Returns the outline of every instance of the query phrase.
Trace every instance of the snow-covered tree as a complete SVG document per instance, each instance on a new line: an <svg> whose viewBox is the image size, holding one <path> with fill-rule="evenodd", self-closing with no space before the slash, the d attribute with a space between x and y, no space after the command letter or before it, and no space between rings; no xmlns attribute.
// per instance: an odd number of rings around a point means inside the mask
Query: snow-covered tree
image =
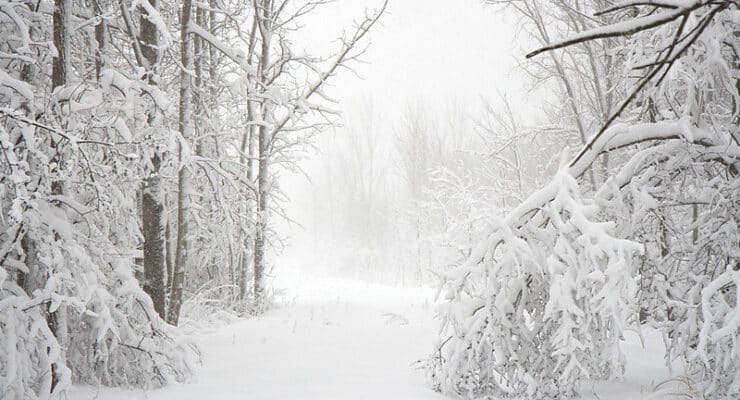
<svg viewBox="0 0 740 400"><path fill-rule="evenodd" d="M738 257L738 121L740 98L737 84L736 1L696 1L674 2L625 1L606 6L598 15L610 15L616 22L577 33L569 39L549 44L529 56L598 39L626 37L623 45L612 48L624 58L623 87L629 89L599 128L552 180L495 223L485 239L479 242L466 262L449 274L445 285L445 302L438 311L444 325L438 347L430 362L430 371L437 389L473 397L500 394L526 395L533 399L573 395L585 378L602 379L620 374L623 362L619 352L619 338L626 327L646 321L667 333L668 358L683 360L692 395L720 398L740 395L738 283L740 264ZM612 155L605 181L594 190L581 183L593 164L607 155Z"/></svg>
<svg viewBox="0 0 740 400"><path fill-rule="evenodd" d="M0 393L11 398L59 398L71 383L152 387L188 377L199 352L175 325L201 311L195 303L207 293L218 297L215 302L231 312L244 310L255 231L270 211L260 196L278 195L269 163L290 165L294 160L293 146L303 144L301 133L318 131L325 123L315 118L336 114L328 105L321 86L363 50L356 48L383 11L369 15L345 38L332 60L295 54L285 33L301 27L295 20L325 2L220 1L96 0L15 1L0 0L0 347Z"/></svg>
<svg viewBox="0 0 740 400"><path fill-rule="evenodd" d="M130 194L137 192L141 174L136 151L139 138L132 136L132 125L141 111L136 102L142 91L161 101L158 91L136 74L110 68L130 51L127 46L119 47L115 55L105 45L95 26L103 21L87 3L62 0L55 3L7 1L0 3L2 61L0 65L0 139L2 150L0 195L2 211L0 222L0 340L5 351L0 362L0 392L15 398L58 398L71 382L112 385L155 386L190 375L196 353L189 341L160 318L151 300L139 286L134 261L140 233L137 202Z"/></svg>
<svg viewBox="0 0 740 400"><path fill-rule="evenodd" d="M265 306L266 275L268 271L267 253L271 241L276 241L270 227L270 215L283 213L276 201L281 195L277 181L276 167L294 168L295 154L305 148L310 142L311 137L325 128L336 124L337 111L330 107L335 101L324 92L325 86L341 69L350 67L364 52L362 45L363 39L384 13L387 2L383 2L378 10L368 13L338 39L338 49L327 56L304 54L294 49L289 36L300 27L301 17L330 2L321 0L292 4L270 0L261 0L254 3L253 29L255 33L254 68L256 72L248 86L248 126L253 127L250 134L255 143L251 157L257 159L255 184L257 194L254 206L255 228L252 251L253 259L253 311L259 313Z"/></svg>
<svg viewBox="0 0 740 400"><path fill-rule="evenodd" d="M522 64L522 69L530 79L534 88L540 91L551 90L555 96L545 107L548 122L561 131L561 141L567 141L568 146L584 145L590 133L600 128L613 112L624 89L621 73L624 60L623 54L613 50L625 40L620 37L613 37L606 40L581 42L558 53L550 52L542 57L532 58ZM603 9L609 3L603 0L569 1L515 0L486 0L487 3L512 10L521 18L521 29L539 45L546 46L559 36L572 35L611 22L611 14L592 16L595 11ZM609 157L603 157L600 161L601 166L588 172L588 178L593 186L608 165Z"/></svg>

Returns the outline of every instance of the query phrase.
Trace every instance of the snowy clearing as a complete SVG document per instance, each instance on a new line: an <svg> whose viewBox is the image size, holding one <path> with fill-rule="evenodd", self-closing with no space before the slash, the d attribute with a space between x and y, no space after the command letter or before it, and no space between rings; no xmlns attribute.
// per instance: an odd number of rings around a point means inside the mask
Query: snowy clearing
<svg viewBox="0 0 740 400"><path fill-rule="evenodd" d="M150 391L108 388L74 387L70 394L71 400L111 399L183 400L188 399L373 399L443 399L448 398L431 391L422 371L416 368L415 362L427 356L435 341L438 324L433 320L434 290L425 288L392 287L336 278L313 276L296 268L279 273L275 286L285 290L279 307L256 319L241 321L197 335L197 340L203 351L203 364L190 382ZM643 350L636 334L630 333L625 349L628 360L625 381L591 385L583 390L584 399L639 399L672 398L660 395L670 391L654 393L653 388L668 376L662 361L661 341L654 331L643 332L650 351Z"/></svg>

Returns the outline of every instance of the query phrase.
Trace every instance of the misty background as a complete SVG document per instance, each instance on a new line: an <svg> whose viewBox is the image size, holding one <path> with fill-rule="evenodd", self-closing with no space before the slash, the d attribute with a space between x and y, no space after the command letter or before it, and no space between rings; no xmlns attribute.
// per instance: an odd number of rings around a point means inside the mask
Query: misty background
<svg viewBox="0 0 740 400"><path fill-rule="evenodd" d="M499 165L480 150L497 145L491 142L502 127L492 120L502 110L518 124L535 125L543 120L537 112L546 90L543 86L534 87L518 66L533 43L522 33L512 12L476 1L408 0L389 4L387 13L372 34L362 59L353 69L340 71L328 92L342 112L340 126L322 133L295 168L281 173L280 184L286 198L286 214L291 216L278 222L284 261L313 271L398 284L430 282L437 271L465 253L455 249L442 249L439 245L446 223L433 216L444 205L431 193L444 170L454 173L453 180L494 180L513 171L494 171ZM332 27L348 25L363 9L376 7L380 1L364 0L339 2L330 7L320 8L310 19L328 23L308 23L294 39L298 45L317 53L332 45L338 34ZM472 176L474 171L480 172L487 169L485 176ZM466 206L458 204L458 212L465 212Z"/></svg>

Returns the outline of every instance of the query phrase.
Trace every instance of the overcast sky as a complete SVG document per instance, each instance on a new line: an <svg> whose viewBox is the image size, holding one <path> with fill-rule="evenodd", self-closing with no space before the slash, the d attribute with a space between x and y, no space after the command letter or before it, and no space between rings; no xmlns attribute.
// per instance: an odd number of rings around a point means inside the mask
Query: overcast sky
<svg viewBox="0 0 740 400"><path fill-rule="evenodd" d="M408 104L423 103L427 110L442 111L453 102L462 106L466 117L474 118L479 111L481 96L497 104L499 93L505 94L521 117L528 119L537 103L524 93L523 75L515 66L522 60L526 45L516 38L516 20L498 7L483 4L483 0L390 0L386 14L370 33L370 45L363 59L366 63L354 65L357 75L347 72L340 73L333 81L327 92L340 102L339 107L348 116L357 115L356 108L365 105L371 98L375 119L373 127L389 138ZM362 17L365 8L378 8L383 0L338 0L318 10L304 21L304 26L293 39L299 49L303 46L308 52L326 54L339 45L333 40L355 20ZM281 185L293 203L287 207L298 222L310 230L311 202L315 195L315 188L302 175L282 174ZM336 157L330 152L323 152L302 165L309 172L328 157ZM300 229L284 226L280 230L290 236L303 236ZM322 142L334 140L343 132L339 129L325 133Z"/></svg>
<svg viewBox="0 0 740 400"><path fill-rule="evenodd" d="M523 52L516 39L516 20L506 16L499 7L483 4L483 0L390 0L387 13L371 33L371 45L363 58L367 63L354 66L361 79L350 73L341 73L330 92L346 104L350 104L355 97L370 95L379 111L392 111L409 99L423 98L428 104L443 104L451 97L474 102L481 96L494 99L498 92L507 93L517 106L523 105L521 74L514 69ZM363 9L380 7L381 0L340 0L323 7L307 21L306 28L295 41L311 49L327 49L344 26L349 26L352 20L363 15Z"/></svg>

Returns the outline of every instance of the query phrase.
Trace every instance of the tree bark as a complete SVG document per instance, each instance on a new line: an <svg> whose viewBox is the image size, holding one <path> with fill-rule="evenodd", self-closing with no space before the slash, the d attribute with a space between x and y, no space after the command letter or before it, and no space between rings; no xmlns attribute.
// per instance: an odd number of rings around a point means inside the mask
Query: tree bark
<svg viewBox="0 0 740 400"><path fill-rule="evenodd" d="M256 101L250 98L253 94L255 88L252 82L250 81L247 88L247 97L246 110L248 123L244 131L241 146L241 164L247 166L247 175L248 181L256 187L257 183L257 144L256 127L250 123L255 122L256 108ZM253 262L254 226L249 226L245 233L243 240L243 245L241 261L239 267L239 276L238 280L239 288L239 299L246 308L246 304L249 282L249 272ZM253 56L257 38L259 18L255 17L251 28L249 38L247 60L251 67L253 61ZM250 222L255 221L254 214L256 199L259 193L255 192L245 199L245 207L246 213L250 218Z"/></svg>
<svg viewBox="0 0 740 400"><path fill-rule="evenodd" d="M172 283L167 321L174 326L178 324L183 295L185 272L189 263L190 241L188 228L189 224L190 201L189 197L192 181L190 167L186 159L190 155L186 154L187 150L181 143L179 153L181 163L178 174L178 210L177 243ZM182 67L180 75L180 93L179 128L182 140L187 141L192 138L193 100L193 91L191 77L194 62L192 38L188 31L192 16L192 0L183 0L180 20L181 26L181 61Z"/></svg>
<svg viewBox="0 0 740 400"><path fill-rule="evenodd" d="M142 193L142 233L144 238L143 253L144 280L143 290L151 297L155 310L162 319L166 318L166 264L165 249L166 245L165 234L165 209L163 191L163 179L160 174L161 160L159 154L155 151L151 158L152 170L144 180L144 185ZM148 13L144 10L140 19L141 33L141 49L145 71L149 84L157 85L153 77L159 62L158 39L158 29L147 17ZM156 119L157 110L151 110L148 121L151 126ZM159 0L148 0L154 9L159 9Z"/></svg>
<svg viewBox="0 0 740 400"><path fill-rule="evenodd" d="M53 41L57 54L52 60L52 91L67 84L70 70L70 48L69 44L70 33L71 0L55 0L53 16ZM63 340L60 335L58 312L48 313L48 307L45 307L47 311L46 317L48 326L51 332L63 346ZM41 269L42 263L32 262L38 266L37 276L39 288L45 286L45 281L50 277L50 271ZM51 184L51 195L63 195L63 183L55 178ZM62 162L56 142L52 141L51 148L57 159L57 167L52 170L52 174L58 172ZM53 393L58 381L56 365L52 365L52 372L50 392ZM30 248L26 250L35 251L33 240L29 240ZM35 260L35 254L30 256ZM59 105L53 105L54 109Z"/></svg>
<svg viewBox="0 0 740 400"><path fill-rule="evenodd" d="M71 0L55 0L53 19L53 41L58 55L52 59L52 90L62 86L66 84L70 67L70 62L69 57L70 53L69 42L69 25L71 10Z"/></svg>
<svg viewBox="0 0 740 400"><path fill-rule="evenodd" d="M265 127L260 127L259 132L259 154L258 181L258 194L256 216L256 224L254 244L254 258L253 291L254 299L253 312L257 313L261 313L264 305L264 284L266 264L265 254L268 211L268 172L269 160L267 148L267 133Z"/></svg>
<svg viewBox="0 0 740 400"><path fill-rule="evenodd" d="M248 125L245 129L241 146L242 158L242 165L247 165L247 178L249 182L257 187L257 172L258 144L257 129L252 125ZM254 239L249 232L244 238L241 261L239 268L239 301L246 301L247 297L249 276L249 272L253 259L253 251ZM245 199L245 204L246 214L253 217L254 215L257 192L254 197L250 196ZM247 121L250 122L254 121L255 109L254 101L247 99ZM252 94L248 92L248 97Z"/></svg>
<svg viewBox="0 0 740 400"><path fill-rule="evenodd" d="M256 216L254 246L253 299L253 312L258 314L262 312L264 305L264 284L266 265L265 253L266 247L266 234L269 211L268 203L269 156L269 133L265 124L268 120L269 106L267 99L263 99L260 104L261 123L257 129L258 133L257 147L259 162L257 170L257 183L258 191L256 205ZM264 91L267 80L267 69L270 59L270 52L272 33L272 0L262 0L257 9L257 15L261 39L261 48L258 72L258 77L260 84L259 89Z"/></svg>
<svg viewBox="0 0 740 400"><path fill-rule="evenodd" d="M144 278L143 290L151 297L155 310L163 320L166 316L165 302L166 298L166 272L164 215L165 209L163 202L162 189L163 182L159 172L161 162L159 156L154 156L151 161L154 169L153 173L145 179L145 184L142 195L142 225L144 240L143 252Z"/></svg>
<svg viewBox="0 0 740 400"><path fill-rule="evenodd" d="M243 242L243 248L242 248L238 274L239 300L243 302L246 298L251 255L250 233L246 233ZM241 146L241 164L247 166L247 178L250 183L255 184L255 177L253 161L255 155L253 143L253 129L249 124L244 131ZM252 206L253 198L250 196L245 199L245 208L247 216L252 216L253 207ZM253 121L251 103L248 99L247 104L247 122Z"/></svg>
<svg viewBox="0 0 740 400"><path fill-rule="evenodd" d="M99 0L95 0L93 3L95 15L101 19L96 26L95 24L95 37L97 45L95 60L96 72L96 79L100 81L102 71L106 66L106 56L105 54L108 47L108 31L107 22L103 17L102 19L103 11L102 6Z"/></svg>

